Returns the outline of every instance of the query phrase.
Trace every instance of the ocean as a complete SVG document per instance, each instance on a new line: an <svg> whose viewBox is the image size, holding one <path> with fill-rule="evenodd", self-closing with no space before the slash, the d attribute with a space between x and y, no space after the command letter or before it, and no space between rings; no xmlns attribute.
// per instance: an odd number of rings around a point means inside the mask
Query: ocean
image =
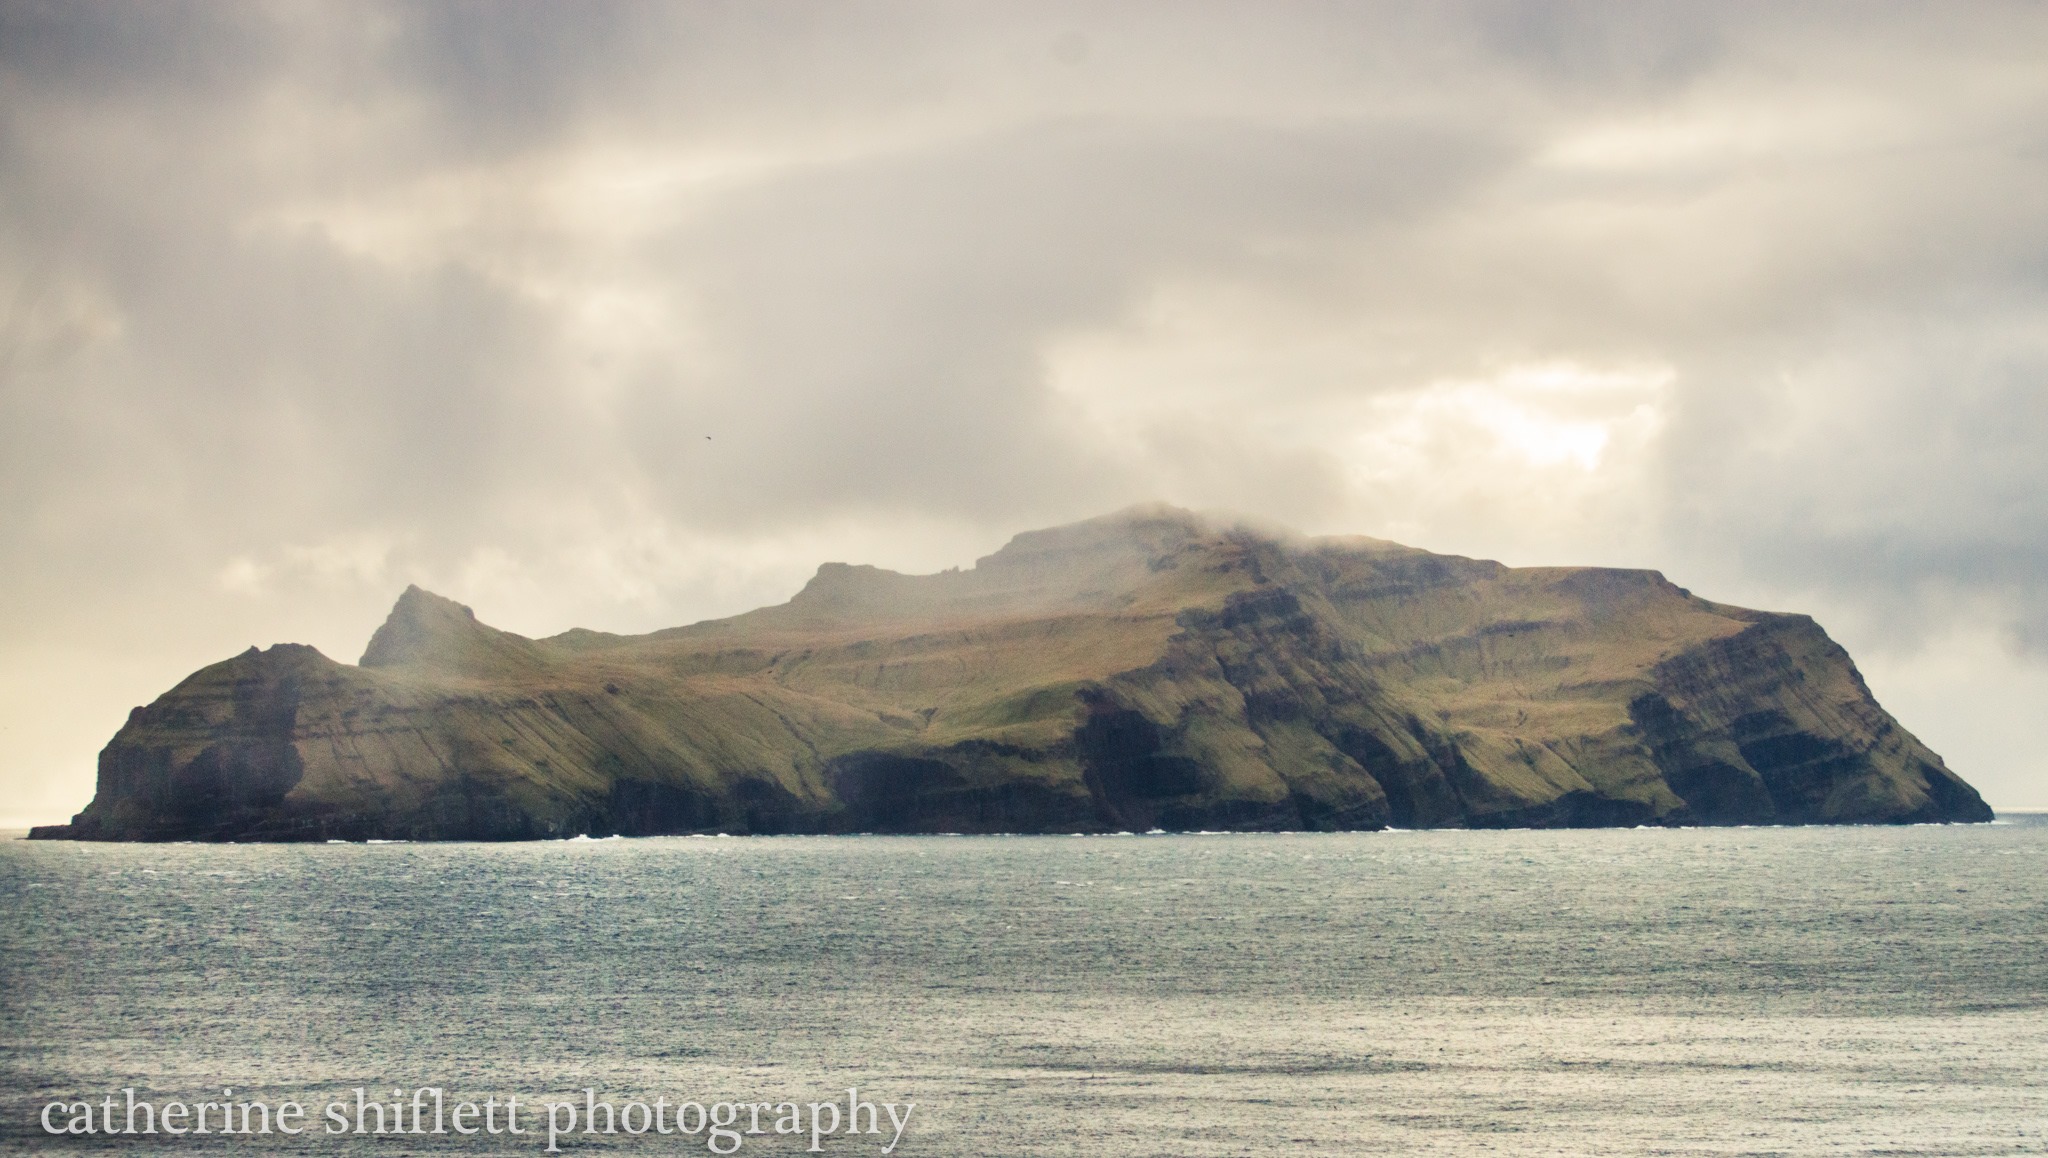
<svg viewBox="0 0 2048 1158"><path fill-rule="evenodd" d="M819 1153L915 1155L1995 1155L2048 1153L2048 823L2022 818L1987 826L1023 837L651 838L514 844L122 845L0 841L0 1150L11 1153L195 1150L303 1154L773 1153L808 1153L825 1118L859 1113L858 1132L819 1132ZM129 1097L152 1108L216 1105L212 1133L167 1134L47 1133L43 1124L122 1128ZM299 1134L221 1133L221 1105L300 1106Z"/></svg>

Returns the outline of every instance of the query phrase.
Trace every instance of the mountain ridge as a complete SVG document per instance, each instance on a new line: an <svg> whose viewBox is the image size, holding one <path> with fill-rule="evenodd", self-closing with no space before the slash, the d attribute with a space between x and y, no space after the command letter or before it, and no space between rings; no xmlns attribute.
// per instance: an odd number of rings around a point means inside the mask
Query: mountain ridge
<svg viewBox="0 0 2048 1158"><path fill-rule="evenodd" d="M409 586L353 667L293 644L248 652L202 669L132 716L101 754L98 793L71 824L35 829L39 839L513 839L621 832L1079 832L1133 830L1988 821L1978 794L1878 705L1847 655L1809 618L1705 601L1650 570L1510 567L1361 537L1311 539L1153 505L1019 536L972 567L919 576L830 562L785 604L635 637L576 630L534 640L486 626L466 606Z"/></svg>

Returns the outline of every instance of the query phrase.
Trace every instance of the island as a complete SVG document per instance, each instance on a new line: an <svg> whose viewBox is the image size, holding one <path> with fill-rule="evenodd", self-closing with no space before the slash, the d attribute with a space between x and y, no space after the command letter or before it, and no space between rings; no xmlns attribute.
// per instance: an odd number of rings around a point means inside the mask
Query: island
<svg viewBox="0 0 2048 1158"><path fill-rule="evenodd" d="M99 756L96 796L69 824L34 828L31 838L122 841L513 840L620 834L1025 833L1984 822L1993 815L1978 793L1878 705L1850 658L1809 616L1745 610L1700 598L1651 570L1507 566L1360 537L1308 538L1151 505L1018 537L971 568L918 576L829 562L786 604L635 637L579 629L536 640L488 627L466 607L416 587L405 590L355 666L286 642L204 667L131 716Z"/></svg>

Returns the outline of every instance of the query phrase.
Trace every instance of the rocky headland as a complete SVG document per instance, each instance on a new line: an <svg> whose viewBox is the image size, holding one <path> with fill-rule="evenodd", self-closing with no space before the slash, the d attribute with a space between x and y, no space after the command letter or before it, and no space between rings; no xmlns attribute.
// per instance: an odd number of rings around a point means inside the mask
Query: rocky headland
<svg viewBox="0 0 2048 1158"><path fill-rule="evenodd" d="M533 640L485 626L459 603L408 588L354 667L295 643L251 650L200 670L130 717L100 755L96 798L69 824L34 829L35 839L132 840L523 839L592 834L875 832L1060 832L1989 821L1981 797L1876 703L1847 654L1809 617L1738 609L1696 597L1653 571L1510 567L1362 538L1294 538L1151 506L1019 537L971 569L916 576L829 563L789 602L731 618L630 637L580 630Z"/></svg>

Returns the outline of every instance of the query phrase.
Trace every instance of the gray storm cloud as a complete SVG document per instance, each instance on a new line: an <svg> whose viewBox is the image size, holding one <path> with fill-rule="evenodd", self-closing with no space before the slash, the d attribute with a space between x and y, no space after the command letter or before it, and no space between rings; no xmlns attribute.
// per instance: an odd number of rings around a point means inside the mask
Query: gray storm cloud
<svg viewBox="0 0 2048 1158"><path fill-rule="evenodd" d="M1017 531L1154 498L1509 560L1653 565L1712 597L1815 612L1863 661L1881 698L2000 805L2048 804L2048 725L2031 722L2048 687L2048 455L2048 179L2048 15L2036 6L1544 5L109 5L0 2L0 626L0 819L58 819L90 795L91 757L129 707L247 643L300 638L351 660L397 589L418 580L514 630L648 629L779 600L828 557L925 570L969 561Z"/></svg>

